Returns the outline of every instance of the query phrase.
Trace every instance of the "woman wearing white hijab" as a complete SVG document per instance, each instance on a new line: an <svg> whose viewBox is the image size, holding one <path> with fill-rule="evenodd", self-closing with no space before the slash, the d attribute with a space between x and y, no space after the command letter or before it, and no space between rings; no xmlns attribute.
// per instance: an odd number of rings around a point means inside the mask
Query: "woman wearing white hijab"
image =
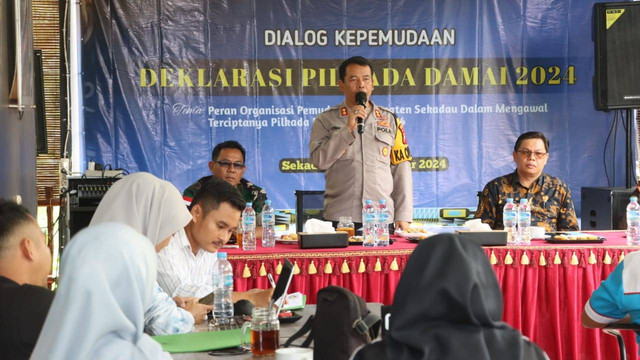
<svg viewBox="0 0 640 360"><path fill-rule="evenodd" d="M104 196L95 212L91 221L90 226L106 222L112 222L125 223L147 237L156 247L190 222L192 217L187 209L180 193L170 182L160 179L149 173L139 172L126 176L115 183Z"/></svg>
<svg viewBox="0 0 640 360"><path fill-rule="evenodd" d="M156 281L157 261L154 249L144 237L126 225L111 223L88 228L78 233L65 251L62 260L59 287L37 343L30 359L170 359L169 354L163 351L159 344L143 332L144 324L144 312L151 298Z"/></svg>
<svg viewBox="0 0 640 360"><path fill-rule="evenodd" d="M127 224L145 236L155 247L157 252L169 243L171 236L189 223L192 218L183 201L180 193L175 186L148 173L140 172L129 175L118 181L110 188L101 201L92 219L90 226L107 222L115 222ZM191 331L196 318L197 322L202 321L210 307L193 301L187 302L187 310L177 307L175 302L156 284L151 302L145 314L145 330L149 333L157 335L184 333Z"/></svg>

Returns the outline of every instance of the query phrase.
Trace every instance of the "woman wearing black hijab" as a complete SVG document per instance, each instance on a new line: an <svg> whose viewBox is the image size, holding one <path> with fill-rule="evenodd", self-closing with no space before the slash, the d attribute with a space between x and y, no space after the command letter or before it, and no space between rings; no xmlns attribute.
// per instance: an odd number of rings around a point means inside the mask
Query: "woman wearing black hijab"
<svg viewBox="0 0 640 360"><path fill-rule="evenodd" d="M388 359L398 360L409 359L527 359L548 359L543 351L510 326L501 321L503 308L502 295L494 273L483 250L475 243L459 240L455 235L441 234L422 241L410 257L396 289L392 311L390 333L384 341L372 344L369 348L356 355L355 359L380 358L385 347Z"/></svg>

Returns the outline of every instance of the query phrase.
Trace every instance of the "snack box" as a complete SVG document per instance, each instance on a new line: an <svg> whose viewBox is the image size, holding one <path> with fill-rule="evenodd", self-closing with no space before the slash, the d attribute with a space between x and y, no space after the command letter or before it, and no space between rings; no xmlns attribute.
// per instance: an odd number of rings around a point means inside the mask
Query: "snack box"
<svg viewBox="0 0 640 360"><path fill-rule="evenodd" d="M477 243L482 246L505 246L507 243L507 231L502 230L484 231L479 231L457 230L456 233L458 236L458 238L464 241L472 241Z"/></svg>
<svg viewBox="0 0 640 360"><path fill-rule="evenodd" d="M349 243L348 238L348 233L344 232L326 233L315 233L311 234L303 232L298 233L299 239L298 244L301 249L322 248L341 248L348 247Z"/></svg>

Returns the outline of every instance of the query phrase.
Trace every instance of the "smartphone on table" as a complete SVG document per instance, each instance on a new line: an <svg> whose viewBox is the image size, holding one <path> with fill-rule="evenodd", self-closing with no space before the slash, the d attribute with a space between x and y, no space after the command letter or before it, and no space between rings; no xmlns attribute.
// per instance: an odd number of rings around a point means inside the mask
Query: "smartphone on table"
<svg viewBox="0 0 640 360"><path fill-rule="evenodd" d="M200 304L211 305L213 305L214 298L214 294L212 291L211 293L202 298L198 301Z"/></svg>

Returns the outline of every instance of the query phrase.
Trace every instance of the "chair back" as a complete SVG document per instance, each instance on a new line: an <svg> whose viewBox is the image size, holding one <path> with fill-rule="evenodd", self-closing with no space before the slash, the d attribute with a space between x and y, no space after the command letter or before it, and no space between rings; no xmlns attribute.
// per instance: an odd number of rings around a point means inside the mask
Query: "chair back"
<svg viewBox="0 0 640 360"><path fill-rule="evenodd" d="M625 360L627 359L623 336L620 332L620 330L632 330L638 335L640 335L640 325L636 324L629 323L625 324L615 323L606 326L602 329L604 333L615 337L617 341L619 347L620 359Z"/></svg>
<svg viewBox="0 0 640 360"><path fill-rule="evenodd" d="M304 223L309 219L312 218L323 220L324 191L314 190L295 190L296 202L296 232L302 232Z"/></svg>

